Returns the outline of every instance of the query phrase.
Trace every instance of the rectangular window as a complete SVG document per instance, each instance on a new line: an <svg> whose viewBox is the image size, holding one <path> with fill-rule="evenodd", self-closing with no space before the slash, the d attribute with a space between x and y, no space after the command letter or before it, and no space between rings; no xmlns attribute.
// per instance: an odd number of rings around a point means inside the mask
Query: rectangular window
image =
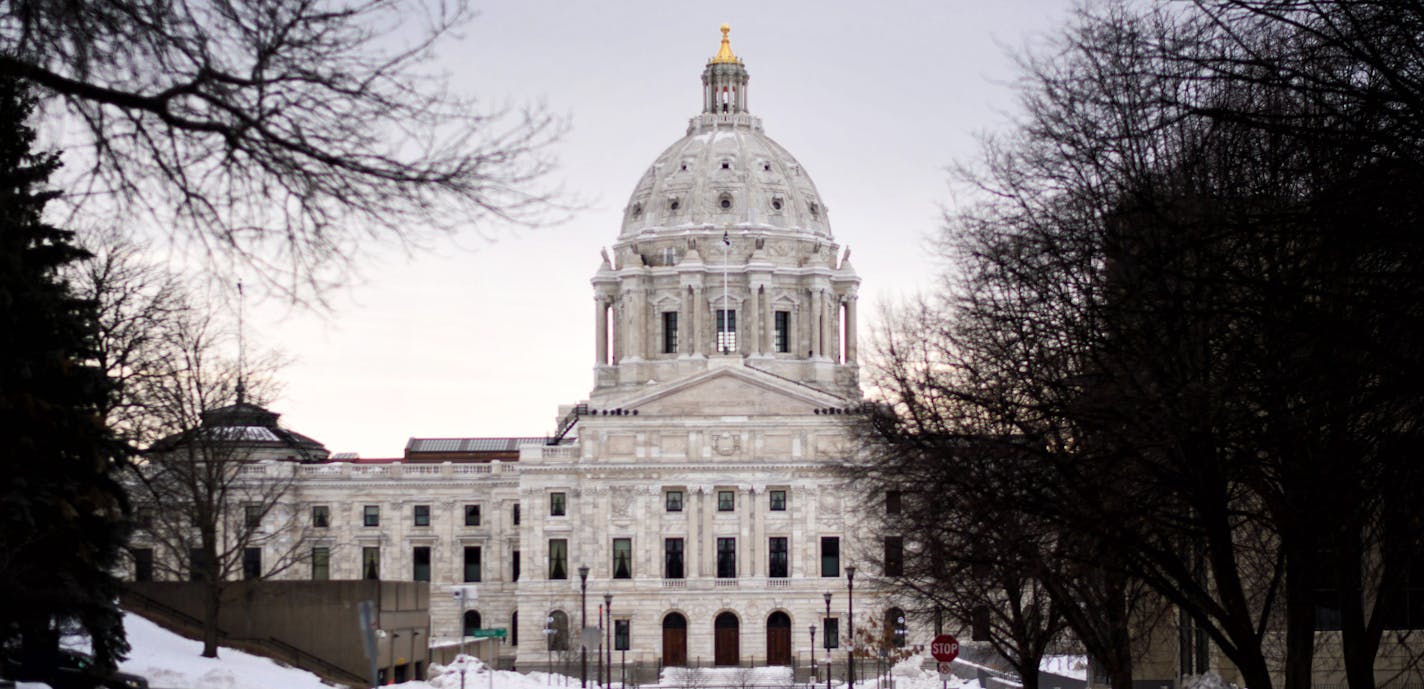
<svg viewBox="0 0 1424 689"><path fill-rule="evenodd" d="M549 539L549 580L560 580L568 578L567 559L567 539Z"/></svg>
<svg viewBox="0 0 1424 689"><path fill-rule="evenodd" d="M414 526L430 526L430 505L416 505L414 508Z"/></svg>
<svg viewBox="0 0 1424 689"><path fill-rule="evenodd" d="M481 547L477 546L467 546L463 548L463 582L481 582Z"/></svg>
<svg viewBox="0 0 1424 689"><path fill-rule="evenodd" d="M678 312L662 312L663 332L663 353L674 354L678 351Z"/></svg>
<svg viewBox="0 0 1424 689"><path fill-rule="evenodd" d="M631 579L631 538L614 538L613 543L613 557L612 570L614 579Z"/></svg>
<svg viewBox="0 0 1424 689"><path fill-rule="evenodd" d="M249 580L261 578L262 572L261 556L262 552L261 548L254 548L250 547L243 549L242 562L243 574L243 578Z"/></svg>
<svg viewBox="0 0 1424 689"><path fill-rule="evenodd" d="M1392 604L1386 605L1384 615L1384 627L1388 629L1407 630L1424 629L1424 559L1417 556L1411 558L1408 566L1404 571L1404 580L1400 585L1399 590L1391 595Z"/></svg>
<svg viewBox="0 0 1424 689"><path fill-rule="evenodd" d="M902 509L902 492L895 490L886 492L886 514L900 514Z"/></svg>
<svg viewBox="0 0 1424 689"><path fill-rule="evenodd" d="M516 526L520 525L521 521L521 506L518 502L512 505L512 524Z"/></svg>
<svg viewBox="0 0 1424 689"><path fill-rule="evenodd" d="M511 581L515 582L519 581L521 568L521 559L519 550L512 550L511 577Z"/></svg>
<svg viewBox="0 0 1424 689"><path fill-rule="evenodd" d="M132 551L134 562L134 581L140 582L153 581L154 556L154 551L150 548L139 548Z"/></svg>
<svg viewBox="0 0 1424 689"><path fill-rule="evenodd" d="M614 651L625 651L630 649L630 620L626 619L618 619L614 621Z"/></svg>
<svg viewBox="0 0 1424 689"><path fill-rule="evenodd" d="M736 351L736 311L719 309L716 312L716 345L718 352L726 354Z"/></svg>
<svg viewBox="0 0 1424 689"><path fill-rule="evenodd" d="M189 553L189 571L190 581L204 581L207 575L207 572L209 560L205 551L201 548L190 548Z"/></svg>
<svg viewBox="0 0 1424 689"><path fill-rule="evenodd" d="M717 578L736 578L736 561L735 538L717 538Z"/></svg>
<svg viewBox="0 0 1424 689"><path fill-rule="evenodd" d="M774 490L769 492L770 508L771 511L785 511L787 502L785 490Z"/></svg>
<svg viewBox="0 0 1424 689"><path fill-rule="evenodd" d="M481 512L480 505L468 504L464 506L464 524L467 526L481 526Z"/></svg>
<svg viewBox="0 0 1424 689"><path fill-rule="evenodd" d="M683 558L684 542L682 538L665 538L665 556L664 579L684 579L684 562Z"/></svg>
<svg viewBox="0 0 1424 689"><path fill-rule="evenodd" d="M375 527L379 526L380 520L380 509L378 505L366 505L363 509L363 525L366 527Z"/></svg>
<svg viewBox="0 0 1424 689"><path fill-rule="evenodd" d="M823 618L824 639L823 648L828 649L835 649L839 647L838 618Z"/></svg>
<svg viewBox="0 0 1424 689"><path fill-rule="evenodd" d="M885 576L903 576L903 538L898 536L890 536L884 538L884 559L883 564Z"/></svg>
<svg viewBox="0 0 1424 689"><path fill-rule="evenodd" d="M413 547L413 581L422 582L427 582L431 581L431 551L430 547L424 546Z"/></svg>
<svg viewBox="0 0 1424 689"><path fill-rule="evenodd" d="M788 542L787 537L770 537L769 542L769 576L773 578L785 578L789 576Z"/></svg>
<svg viewBox="0 0 1424 689"><path fill-rule="evenodd" d="M549 504L550 508L549 514L552 516L566 516L566 494L562 492L555 492L550 494Z"/></svg>
<svg viewBox="0 0 1424 689"><path fill-rule="evenodd" d="M671 512L679 512L683 511L683 491L668 491L665 494L666 511Z"/></svg>
<svg viewBox="0 0 1424 689"><path fill-rule="evenodd" d="M136 512L135 521L138 528L145 529L151 529L153 526L154 511L151 506L142 506L137 508Z"/></svg>
<svg viewBox="0 0 1424 689"><path fill-rule="evenodd" d="M330 550L326 547L314 547L311 552L311 580L330 580Z"/></svg>
<svg viewBox="0 0 1424 689"><path fill-rule="evenodd" d="M363 547L362 552L362 579L377 580L380 578L380 547Z"/></svg>
<svg viewBox="0 0 1424 689"><path fill-rule="evenodd" d="M254 504L247 504L243 506L244 508L244 523L246 528L253 529L260 527L262 516L262 509L260 505Z"/></svg>
<svg viewBox="0 0 1424 689"><path fill-rule="evenodd" d="M330 516L329 507L325 505L317 505L312 507L311 516L311 520L313 528L329 528L330 524Z"/></svg>
<svg viewBox="0 0 1424 689"><path fill-rule="evenodd" d="M839 537L821 537L821 577L838 577L840 574Z"/></svg>
<svg viewBox="0 0 1424 689"><path fill-rule="evenodd" d="M790 351L789 332L790 312L786 311L776 311L774 314L774 343L775 351L779 353L786 353Z"/></svg>
<svg viewBox="0 0 1424 689"><path fill-rule="evenodd" d="M727 512L734 511L735 507L735 493L732 491L717 491L717 508L719 512Z"/></svg>

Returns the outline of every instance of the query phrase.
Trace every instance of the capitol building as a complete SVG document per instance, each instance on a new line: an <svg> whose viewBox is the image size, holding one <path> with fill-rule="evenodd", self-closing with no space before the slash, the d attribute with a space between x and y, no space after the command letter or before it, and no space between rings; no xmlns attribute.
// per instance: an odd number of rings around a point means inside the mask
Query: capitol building
<svg viewBox="0 0 1424 689"><path fill-rule="evenodd" d="M592 258L593 384L587 400L558 408L558 425L546 438L412 438L400 460L368 460L304 451L290 494L301 517L306 558L279 578L416 580L430 583L430 638L435 645L483 630L504 629L497 653L503 665L535 670L578 646L579 626L602 626L616 651L641 666L796 665L824 663L828 634L838 667L844 662L853 585L855 628L873 625L919 640L880 583L900 565L900 539L878 533L884 511L898 509L898 499L858 492L841 469L856 453L845 419L863 408L857 365L857 300L860 278L833 235L827 206L805 168L766 133L750 107L748 67L733 52L724 25L720 48L700 73L701 106L682 136L657 156L634 186L612 249ZM248 471L293 471L278 458Z"/></svg>

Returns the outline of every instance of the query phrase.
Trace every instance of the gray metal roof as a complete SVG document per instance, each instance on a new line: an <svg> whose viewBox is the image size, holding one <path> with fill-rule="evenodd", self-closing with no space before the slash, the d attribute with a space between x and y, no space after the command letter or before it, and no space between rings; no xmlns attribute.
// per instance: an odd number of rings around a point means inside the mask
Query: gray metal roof
<svg viewBox="0 0 1424 689"><path fill-rule="evenodd" d="M415 453L484 452L507 451L517 451L521 445L543 445L546 438L504 437L502 438L410 438L406 447L407 452Z"/></svg>

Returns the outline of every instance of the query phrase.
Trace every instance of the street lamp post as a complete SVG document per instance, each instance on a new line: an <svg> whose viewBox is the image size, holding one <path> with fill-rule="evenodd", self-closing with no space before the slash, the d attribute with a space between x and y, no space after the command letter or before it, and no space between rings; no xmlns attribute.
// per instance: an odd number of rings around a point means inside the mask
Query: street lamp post
<svg viewBox="0 0 1424 689"><path fill-rule="evenodd" d="M586 600L587 578L590 570L586 564L578 568L581 584L581 626L579 635L581 654L581 687L586 689L587 685L587 667L586 646L583 631L587 626L586 605Z"/></svg>
<svg viewBox="0 0 1424 689"><path fill-rule="evenodd" d="M809 626L810 642L811 669L810 676L810 680L807 684L814 684L816 680L816 663L815 658L816 656L814 646L816 630L816 625L812 624Z"/></svg>
<svg viewBox="0 0 1424 689"><path fill-rule="evenodd" d="M605 648L606 662L604 663L605 671L603 682L606 688L611 683L611 652L612 648L611 635L613 624L613 618L611 612L611 607L612 593L605 593L604 598L607 617L607 625L605 629Z"/></svg>
<svg viewBox="0 0 1424 689"><path fill-rule="evenodd" d="M552 615L546 617L546 623L543 632L546 638L546 662L548 675L551 679L553 673L552 660L552 645L554 640L553 636L555 632L553 625L554 619Z"/></svg>
<svg viewBox="0 0 1424 689"><path fill-rule="evenodd" d="M856 569L854 565L847 565L845 569L848 583L848 623L849 627L848 668L849 686L853 689L855 681L855 665L854 652L856 644L854 634L853 582Z"/></svg>
<svg viewBox="0 0 1424 689"><path fill-rule="evenodd" d="M833 662L831 656L831 639L829 626L827 626L824 635L824 642L827 653L826 671L827 669L826 685L826 689L830 689L831 675ZM826 608L825 624L829 625L832 596L831 592L825 592L823 597L825 602Z"/></svg>

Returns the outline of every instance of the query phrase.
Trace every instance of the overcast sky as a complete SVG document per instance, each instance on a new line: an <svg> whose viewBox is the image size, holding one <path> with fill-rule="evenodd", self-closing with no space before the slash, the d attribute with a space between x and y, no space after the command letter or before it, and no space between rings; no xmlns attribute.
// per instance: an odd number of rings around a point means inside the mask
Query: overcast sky
<svg viewBox="0 0 1424 689"><path fill-rule="evenodd" d="M363 281L332 295L328 313L292 312L275 304L258 305L249 319L249 338L293 355L283 396L271 405L287 425L326 444L333 452L354 451L367 458L399 456L408 437L541 436L552 432L558 405L585 400L592 385L593 339L590 279L600 263L599 249L615 242L623 208L637 180L660 152L684 134L688 119L700 109L700 72L719 45L721 23L730 23L732 46L750 72L749 110L763 119L765 131L798 158L826 201L836 242L854 249L852 260L862 278L862 340L874 324L875 304L932 286L936 267L924 250L944 207L952 202L946 166L975 157L978 134L1003 127L1014 111L1014 52L1037 44L1066 18L1070 3L1046 0L839 3L817 2L557 2L550 0L476 1L481 14L440 54L457 87L496 104L540 103L569 119L570 131L553 152L561 161L554 180L588 205L564 225L522 231L486 228L493 242L472 231L410 256L393 249L362 265Z"/></svg>

